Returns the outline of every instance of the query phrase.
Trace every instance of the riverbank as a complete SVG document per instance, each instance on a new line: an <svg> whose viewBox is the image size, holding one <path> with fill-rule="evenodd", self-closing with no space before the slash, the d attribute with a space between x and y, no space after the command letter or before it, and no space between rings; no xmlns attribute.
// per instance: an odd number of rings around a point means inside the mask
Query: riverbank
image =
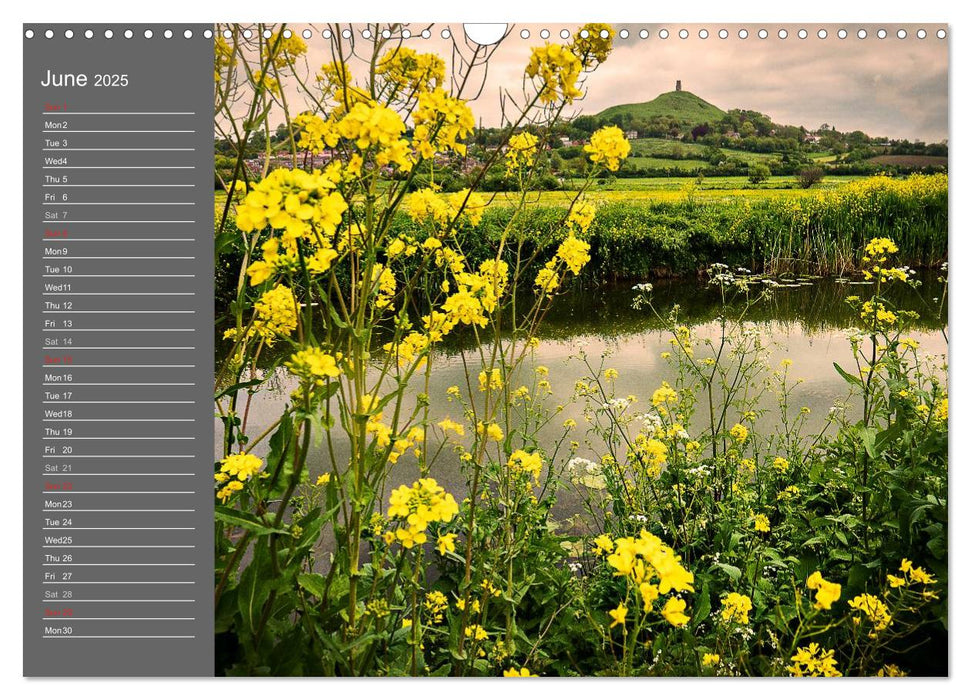
<svg viewBox="0 0 971 700"><path fill-rule="evenodd" d="M867 241L878 236L892 238L899 247L899 261L916 269L936 266L947 259L948 219L948 179L946 175L918 175L903 179L880 177L862 179L835 189L821 190L810 195L753 200L747 198L695 199L688 193L679 201L598 203L596 192L587 197L597 205L597 213L587 235L592 259L583 276L596 280L643 280L656 277L693 275L715 262L773 273L841 275L862 268L861 251ZM526 211L524 251L542 261L549 259L566 233L562 224L563 206L533 206ZM493 256L496 244L515 211L512 207L488 207L479 226L466 232L462 238L464 252L474 260ZM402 217L399 226L410 229L411 223Z"/></svg>

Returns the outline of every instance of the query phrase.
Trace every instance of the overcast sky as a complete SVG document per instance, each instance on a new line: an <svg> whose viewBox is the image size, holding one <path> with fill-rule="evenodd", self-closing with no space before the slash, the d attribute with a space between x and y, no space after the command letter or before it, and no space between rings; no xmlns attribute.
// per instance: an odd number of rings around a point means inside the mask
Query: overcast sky
<svg viewBox="0 0 971 700"><path fill-rule="evenodd" d="M672 90L678 78L685 89L726 110L733 108L753 109L769 115L775 122L815 128L826 122L842 131L861 130L871 135L937 141L948 137L948 41L935 37L940 25L886 25L887 38L877 39L878 25L784 25L789 37L778 39L779 25L743 25L750 31L747 40L738 38L739 25L677 25L614 25L618 31L625 26L631 34L626 41L616 37L614 54L586 80L587 97L575 106L583 113L595 113L611 105L651 100L660 93ZM521 95L522 75L532 46L544 43L538 32L544 28L551 30L550 42L560 41L561 25L515 25L490 60L483 90L472 108L488 127L499 123L501 88ZM431 38L412 37L405 44L418 51L437 51L452 67L453 41L440 38L442 29L449 28L464 54L470 53L460 25L431 25ZM311 70L330 59L330 43L319 36L324 25L313 25L315 37L309 40L308 64ZM719 39L716 31L724 26L731 32L728 39ZM836 37L841 26L850 32L846 40ZM810 36L799 40L796 32L805 26ZM920 26L927 30L927 38L919 39L915 33ZM366 55L368 42L360 41L357 50ZM861 26L869 33L867 39L856 38ZM829 34L821 40L815 34L822 26ZM895 36L900 27L908 31L905 40ZM710 31L707 40L697 37L703 27ZM690 33L685 40L676 35L682 27ZM770 33L765 40L756 35L762 27ZM671 32L666 40L658 36L662 27ZM409 25L416 34L427 25ZM642 28L650 32L647 39L638 38ZM526 40L519 36L524 28L532 35ZM304 25L290 25L298 33ZM358 74L365 70L363 63L358 63ZM354 26L357 35L365 26Z"/></svg>

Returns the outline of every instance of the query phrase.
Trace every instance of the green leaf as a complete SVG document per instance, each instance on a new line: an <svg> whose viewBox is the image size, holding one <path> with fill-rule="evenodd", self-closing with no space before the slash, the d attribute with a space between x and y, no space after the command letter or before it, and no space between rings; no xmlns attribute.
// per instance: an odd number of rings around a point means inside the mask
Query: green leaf
<svg viewBox="0 0 971 700"><path fill-rule="evenodd" d="M269 595L270 588L268 572L266 547L257 545L254 549L253 560L241 574L237 600L244 627L247 632L254 631L262 612L262 607Z"/></svg>
<svg viewBox="0 0 971 700"><path fill-rule="evenodd" d="M302 588L318 598L323 598L325 589L325 580L323 576L319 574L309 573L302 573L297 576L297 582Z"/></svg>
<svg viewBox="0 0 971 700"><path fill-rule="evenodd" d="M720 563L714 563L712 569L719 569L726 573L734 582L740 579L742 572L737 566L718 562Z"/></svg>
<svg viewBox="0 0 971 700"><path fill-rule="evenodd" d="M695 626L707 618L711 611L711 603L709 587L709 583L707 579L702 588L701 594L696 597L694 612L692 616L692 625Z"/></svg>
<svg viewBox="0 0 971 700"><path fill-rule="evenodd" d="M252 532L256 535L265 535L273 533L285 534L288 532L286 529L276 528L266 524L255 516L226 506L217 505L215 508L215 519L228 525L240 527Z"/></svg>
<svg viewBox="0 0 971 700"><path fill-rule="evenodd" d="M877 458L878 453L876 449L876 430L868 427L866 428L861 427L858 431L860 437L864 448L870 458L875 459Z"/></svg>
<svg viewBox="0 0 971 700"><path fill-rule="evenodd" d="M228 387L215 395L214 399L218 399L224 396L235 393L241 389L258 385L267 380L264 379L254 379L234 384Z"/></svg>
<svg viewBox="0 0 971 700"><path fill-rule="evenodd" d="M833 366L842 377L850 384L862 387L862 380L858 377L851 375L842 368L841 368L839 364L833 361Z"/></svg>

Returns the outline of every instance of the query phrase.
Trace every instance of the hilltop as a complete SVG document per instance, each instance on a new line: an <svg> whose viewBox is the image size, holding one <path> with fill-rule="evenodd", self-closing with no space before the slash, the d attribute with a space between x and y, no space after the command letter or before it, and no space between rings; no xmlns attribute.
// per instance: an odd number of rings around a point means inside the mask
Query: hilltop
<svg viewBox="0 0 971 700"><path fill-rule="evenodd" d="M689 91L677 90L660 94L652 100L646 102L617 105L608 108L595 115L594 118L607 121L617 117L627 116L629 119L647 121L659 117L674 117L680 122L690 124L699 124L707 122L717 122L727 115L725 111Z"/></svg>

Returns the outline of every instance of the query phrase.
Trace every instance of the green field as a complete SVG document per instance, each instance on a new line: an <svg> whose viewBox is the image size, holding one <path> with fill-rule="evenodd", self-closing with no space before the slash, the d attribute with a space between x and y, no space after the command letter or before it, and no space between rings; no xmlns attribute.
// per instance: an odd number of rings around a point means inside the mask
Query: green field
<svg viewBox="0 0 971 700"><path fill-rule="evenodd" d="M704 154L709 146L699 143L654 137L631 139L632 154L627 161L631 167L642 168L696 170L709 166ZM758 153L730 148L719 148L726 159L737 159L751 165L759 163L771 163L782 158L781 153ZM828 152L809 154L814 163L827 163L835 161L837 156Z"/></svg>
<svg viewBox="0 0 971 700"><path fill-rule="evenodd" d="M653 117L676 116L683 123L697 124L717 121L724 117L726 112L688 91L673 91L658 95L655 99L642 103L617 105L606 109L595 116L603 121L616 116L629 115L633 118L648 121Z"/></svg>
<svg viewBox="0 0 971 700"><path fill-rule="evenodd" d="M639 167L645 167L636 161L652 158L665 160L664 165L658 167L690 167L686 164L698 162L703 166L708 164L703 158L708 147L703 144L678 140L652 137L631 140L632 153L636 154L629 159L631 163ZM765 162L779 159L781 155L773 153L756 153L730 148L720 148L721 152L728 158L737 158L749 163ZM687 160L693 156L699 160Z"/></svg>

